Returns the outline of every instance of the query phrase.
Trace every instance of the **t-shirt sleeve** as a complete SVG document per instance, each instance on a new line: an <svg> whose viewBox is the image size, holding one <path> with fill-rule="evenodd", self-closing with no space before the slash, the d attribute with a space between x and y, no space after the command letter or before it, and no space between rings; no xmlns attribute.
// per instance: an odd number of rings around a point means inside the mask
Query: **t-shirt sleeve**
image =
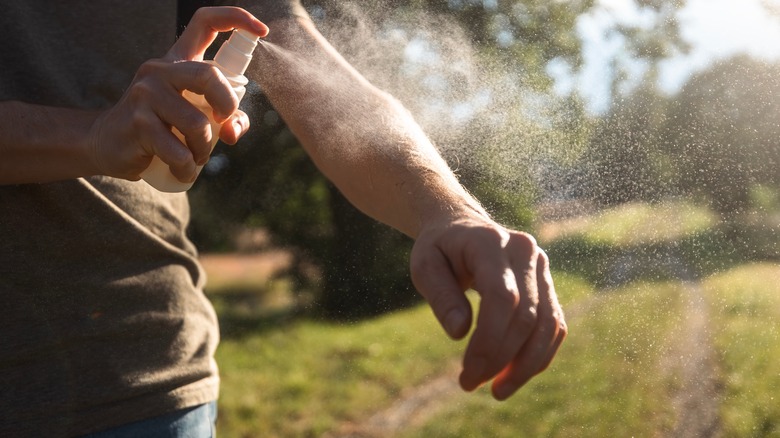
<svg viewBox="0 0 780 438"><path fill-rule="evenodd" d="M240 4L244 7L260 20L266 23L269 23L277 19L295 17L310 18L305 9L301 4L300 0L245 0Z"/></svg>

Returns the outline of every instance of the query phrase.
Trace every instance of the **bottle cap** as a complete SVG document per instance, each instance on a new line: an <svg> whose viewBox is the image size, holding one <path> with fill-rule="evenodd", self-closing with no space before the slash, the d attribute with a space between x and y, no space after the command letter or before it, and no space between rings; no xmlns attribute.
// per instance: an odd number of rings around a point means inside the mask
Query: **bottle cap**
<svg viewBox="0 0 780 438"><path fill-rule="evenodd" d="M237 76L243 75L250 62L259 38L255 35L247 31L240 29L235 29L231 34L228 40L223 43L214 58L214 62L220 66L224 72Z"/></svg>

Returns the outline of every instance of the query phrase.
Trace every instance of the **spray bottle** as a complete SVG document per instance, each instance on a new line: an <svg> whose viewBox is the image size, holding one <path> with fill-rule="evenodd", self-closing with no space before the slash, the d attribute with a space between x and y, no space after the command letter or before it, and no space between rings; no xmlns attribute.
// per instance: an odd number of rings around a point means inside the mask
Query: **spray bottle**
<svg viewBox="0 0 780 438"><path fill-rule="evenodd" d="M212 61L206 61L218 67L233 88L240 102L246 91L245 87L248 82L247 78L243 75L252 58L252 54L258 42L258 37L244 30L236 29L232 33L228 40L224 42ZM155 155L149 167L141 173L142 179L155 188L163 192L180 192L185 191L192 187L193 183L185 183L178 180L170 171L168 165ZM212 151L219 138L220 125L213 118L213 112L203 95L196 94L186 90L181 95L205 114L209 119L211 125L212 135L211 147ZM181 142L186 144L183 136L176 128L172 128L173 132ZM204 166L198 166L196 171L198 175Z"/></svg>

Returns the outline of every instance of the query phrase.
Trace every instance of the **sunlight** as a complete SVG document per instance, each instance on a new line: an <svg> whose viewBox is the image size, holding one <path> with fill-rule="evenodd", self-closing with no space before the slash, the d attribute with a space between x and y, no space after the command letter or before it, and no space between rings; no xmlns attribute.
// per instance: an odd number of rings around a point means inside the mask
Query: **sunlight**
<svg viewBox="0 0 780 438"><path fill-rule="evenodd" d="M690 45L690 52L686 54L678 53L660 62L660 87L668 93L675 93L693 73L706 69L711 63L743 52L759 59L772 60L780 59L780 4L779 0L687 0L684 7L677 13L683 40ZM654 18L651 11L638 9L633 3L617 0L601 0L593 11L580 17L577 24L577 29L583 44L584 64L576 80L581 92L589 101L589 108L596 114L608 108L609 85L601 79L612 77L611 65L615 59L634 76L640 76L645 66L641 63L628 59L624 40L621 35L606 31L617 24L645 28L652 27ZM553 69L550 73L556 77L558 90L570 90L571 79L562 69Z"/></svg>
<svg viewBox="0 0 780 438"><path fill-rule="evenodd" d="M780 17L772 16L762 4L761 0L690 0L677 16L680 21L682 37L691 45L691 53L664 60L661 66L662 76L662 86L667 92L677 91L692 72L703 70L715 60L724 59L739 53L745 53L759 59L772 60L780 59ZM763 1L767 4L780 2L774 1Z"/></svg>

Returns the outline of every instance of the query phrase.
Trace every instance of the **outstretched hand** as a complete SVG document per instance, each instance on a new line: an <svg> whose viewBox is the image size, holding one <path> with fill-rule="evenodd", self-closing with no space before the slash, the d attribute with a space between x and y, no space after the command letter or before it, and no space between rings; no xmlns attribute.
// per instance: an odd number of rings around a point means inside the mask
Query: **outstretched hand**
<svg viewBox="0 0 780 438"><path fill-rule="evenodd" d="M155 154L169 166L171 171L180 181L191 182L196 176L196 166L205 164L210 155L212 134L210 122L205 115L182 96L184 89L204 96L214 112L214 119L221 124L220 139L232 145L249 129L249 120L246 114L238 109L238 98L223 74L215 66L202 62L204 53L219 33L241 28L262 37L268 33L268 28L248 12L238 7L211 7L198 10L181 36L163 58L146 61L138 70L133 80L118 103L99 117L93 125L90 135L91 151L96 166L103 174L137 181ZM174 127L184 135L184 144L173 133L170 127Z"/></svg>
<svg viewBox="0 0 780 438"><path fill-rule="evenodd" d="M423 229L417 238L411 254L411 272L414 285L430 304L438 320L451 338L460 339L468 334L472 321L472 309L464 293L469 288L475 289L481 297L476 327L466 349L460 381L462 388L471 391L493 378L492 393L496 399L504 400L550 364L567 333L567 328L561 308L557 300L546 254L536 244L534 238L525 233L509 230L480 216Z"/></svg>

